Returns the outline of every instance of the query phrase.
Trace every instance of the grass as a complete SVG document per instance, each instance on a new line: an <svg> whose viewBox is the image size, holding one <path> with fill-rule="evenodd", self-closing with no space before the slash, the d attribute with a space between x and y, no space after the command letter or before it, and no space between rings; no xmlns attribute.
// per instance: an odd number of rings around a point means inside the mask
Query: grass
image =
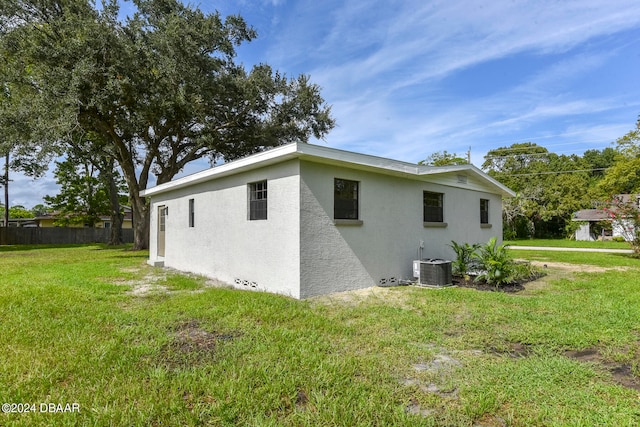
<svg viewBox="0 0 640 427"><path fill-rule="evenodd" d="M504 243L513 246L530 246L553 247L584 248L611 249L630 249L629 243L625 242L603 241L579 241L564 239L521 239L517 240L505 240Z"/></svg>
<svg viewBox="0 0 640 427"><path fill-rule="evenodd" d="M511 425L515 426L592 425L637 425L640 421L640 391L618 383L607 364L577 361L564 355L567 350L597 349L604 362L630 367L636 381L640 372L640 261L613 254L518 251L516 256L569 262L562 257L573 253L577 264L598 263L626 267L598 273L553 273L520 294L508 294L453 287L436 291L411 287L383 288L300 301L269 294L210 287L204 278L153 269L144 263L147 254L97 246L66 247L0 247L0 346L0 402L79 404L81 413L0 413L0 425L37 426L62 425L153 425L354 426Z"/></svg>
<svg viewBox="0 0 640 427"><path fill-rule="evenodd" d="M610 267L627 267L636 268L640 267L640 259L633 258L628 254L611 253L559 252L555 252L540 250L519 250L512 250L512 255L516 258L524 258L532 261L549 262L560 262L579 265L583 264L605 268Z"/></svg>

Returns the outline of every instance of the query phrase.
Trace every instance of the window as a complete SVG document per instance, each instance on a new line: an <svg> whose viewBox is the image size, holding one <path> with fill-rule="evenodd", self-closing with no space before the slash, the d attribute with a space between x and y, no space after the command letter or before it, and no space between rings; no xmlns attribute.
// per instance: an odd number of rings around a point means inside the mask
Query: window
<svg viewBox="0 0 640 427"><path fill-rule="evenodd" d="M159 215L160 213L159 220L159 231L160 231L164 232L166 228L166 218L168 215L168 207L160 207L159 210Z"/></svg>
<svg viewBox="0 0 640 427"><path fill-rule="evenodd" d="M189 199L189 227L194 227L195 223L194 204L194 199Z"/></svg>
<svg viewBox="0 0 640 427"><path fill-rule="evenodd" d="M443 211L443 194L439 193L424 191L423 196L423 204L424 208L423 215L423 222L444 222Z"/></svg>
<svg viewBox="0 0 640 427"><path fill-rule="evenodd" d="M488 224L489 222L489 200L485 199L480 199L480 223L483 224Z"/></svg>
<svg viewBox="0 0 640 427"><path fill-rule="evenodd" d="M267 220L267 180L249 184L249 220Z"/></svg>
<svg viewBox="0 0 640 427"><path fill-rule="evenodd" d="M103 227L109 229L107 228L111 228L111 222L109 221L105 221L103 225Z"/></svg>
<svg viewBox="0 0 640 427"><path fill-rule="evenodd" d="M358 204L358 192L359 182L336 178L334 180L334 219L342 219L355 220L359 219Z"/></svg>

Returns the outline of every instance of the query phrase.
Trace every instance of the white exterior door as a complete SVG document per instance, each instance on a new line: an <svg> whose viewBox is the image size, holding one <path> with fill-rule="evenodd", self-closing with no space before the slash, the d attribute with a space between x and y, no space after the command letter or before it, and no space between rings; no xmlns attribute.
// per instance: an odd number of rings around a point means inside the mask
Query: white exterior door
<svg viewBox="0 0 640 427"><path fill-rule="evenodd" d="M157 242L157 256L161 257L165 257L165 232L166 226L167 206L159 206L158 209L158 219Z"/></svg>

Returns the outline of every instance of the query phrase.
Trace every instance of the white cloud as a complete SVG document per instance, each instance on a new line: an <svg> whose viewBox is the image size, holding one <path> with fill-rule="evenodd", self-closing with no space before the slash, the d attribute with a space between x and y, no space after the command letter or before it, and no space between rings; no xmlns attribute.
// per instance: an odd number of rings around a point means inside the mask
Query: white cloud
<svg viewBox="0 0 640 427"><path fill-rule="evenodd" d="M387 81L386 90L390 91L444 77L453 72L484 62L523 52L542 54L561 53L591 38L625 30L640 24L640 2L634 1L619 1L614 5L596 1L569 1L557 2L541 1L521 2L503 1L481 2L411 2L402 9L395 7L393 3L369 4L367 8L353 6L362 2L346 2L332 13L337 17L327 35L319 45L324 54L319 66L310 73L333 94L350 87L368 87L371 81ZM308 49L294 50L289 54L310 56ZM367 26L360 24L372 17L381 17ZM295 43L295 39L283 35L284 43ZM400 78L390 79L388 73L392 73ZM312 20L305 25L313 25Z"/></svg>
<svg viewBox="0 0 640 427"><path fill-rule="evenodd" d="M50 170L44 177L36 180L32 178L16 172L10 172L9 195L9 206L21 205L29 209L33 208L36 204L44 204L43 198L46 194L53 196L59 192L59 186L55 182L52 172ZM3 194L2 199L2 203L4 203L4 188L1 186Z"/></svg>

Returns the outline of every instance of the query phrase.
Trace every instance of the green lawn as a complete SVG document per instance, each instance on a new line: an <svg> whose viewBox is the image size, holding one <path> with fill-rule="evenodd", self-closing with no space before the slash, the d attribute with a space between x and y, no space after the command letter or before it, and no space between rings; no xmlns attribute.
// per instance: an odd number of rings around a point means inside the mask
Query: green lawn
<svg viewBox="0 0 640 427"><path fill-rule="evenodd" d="M630 249L629 243L625 242L603 241L579 241L564 239L521 239L517 240L505 240L504 243L513 246L530 246L555 247L591 248L606 249Z"/></svg>
<svg viewBox="0 0 640 427"><path fill-rule="evenodd" d="M432 290L412 287L380 288L301 301L274 295L212 287L205 279L148 267L145 253L96 246L71 247L0 247L0 402L35 405L36 413L0 413L0 425L175 426L326 426L474 426L631 426L640 424L640 261L616 255L623 261L618 268L596 273L550 271L549 275L516 295L459 288ZM49 404L78 404L80 413L42 413ZM597 356L589 361L568 357L566 352L580 350ZM530 251L518 251L518 258L531 256ZM578 254L586 264L593 254Z"/></svg>

